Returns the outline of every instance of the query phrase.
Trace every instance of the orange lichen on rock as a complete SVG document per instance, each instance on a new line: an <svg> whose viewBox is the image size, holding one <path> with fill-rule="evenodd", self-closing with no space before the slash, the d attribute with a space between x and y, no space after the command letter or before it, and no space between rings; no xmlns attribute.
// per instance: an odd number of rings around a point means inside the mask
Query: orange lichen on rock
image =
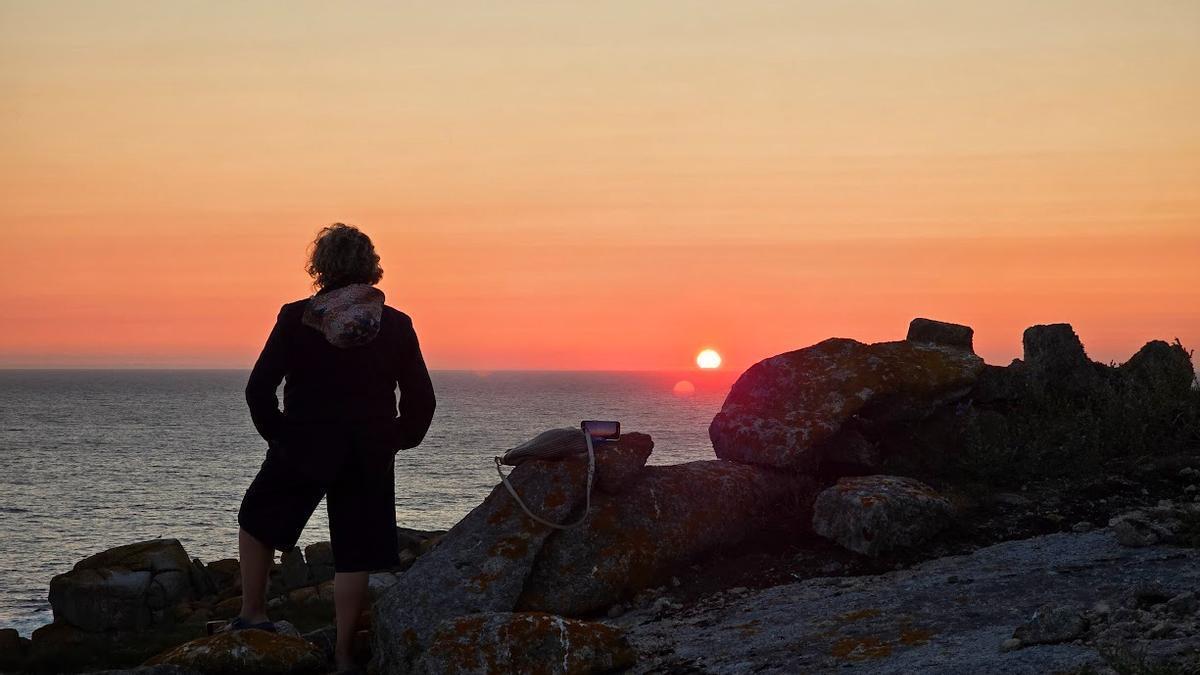
<svg viewBox="0 0 1200 675"><path fill-rule="evenodd" d="M540 613L485 613L456 618L445 622L440 626L420 663L420 672L453 674L507 672L528 673L532 675L557 675L607 672L632 666L636 660L636 655L619 629L600 623L581 621Z"/></svg>
<svg viewBox="0 0 1200 675"><path fill-rule="evenodd" d="M873 636L856 636L842 638L835 642L831 649L831 655L853 661L860 661L878 659L892 655L892 645Z"/></svg>
<svg viewBox="0 0 1200 675"><path fill-rule="evenodd" d="M150 659L144 665L174 665L199 671L210 675L306 673L320 672L325 666L324 655L317 646L301 638L258 630L244 630L224 633L191 641Z"/></svg>

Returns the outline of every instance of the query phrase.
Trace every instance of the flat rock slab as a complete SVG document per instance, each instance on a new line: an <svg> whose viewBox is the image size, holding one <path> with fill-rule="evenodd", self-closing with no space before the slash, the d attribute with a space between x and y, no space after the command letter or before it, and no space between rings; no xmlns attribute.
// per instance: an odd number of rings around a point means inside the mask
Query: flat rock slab
<svg viewBox="0 0 1200 675"><path fill-rule="evenodd" d="M710 424L709 435L718 458L789 469L804 473L816 472L822 460L820 445L838 432L846 421L870 404L888 409L882 413L894 418L920 417L937 406L965 394L985 366L981 358L961 349L906 341L869 344L835 337L812 346L765 359L745 371L734 384L721 409Z"/></svg>
<svg viewBox="0 0 1200 675"><path fill-rule="evenodd" d="M912 547L925 541L949 524L953 511L950 502L925 484L912 478L881 475L842 478L819 494L814 507L813 531L852 551L873 557L898 547Z"/></svg>
<svg viewBox="0 0 1200 675"><path fill-rule="evenodd" d="M512 673L536 673L548 675L585 675L591 673L606 673L632 666L636 661L636 654L625 639L621 630L602 623L575 620L542 613L489 613L456 618L441 624L431 645L418 664L417 671L425 675Z"/></svg>
<svg viewBox="0 0 1200 675"><path fill-rule="evenodd" d="M761 673L798 673L855 672L898 675L910 673L1039 674L1101 667L1104 662L1094 648L1081 644L1039 645L1003 652L1000 646L1048 600L1087 607L1118 595L1141 583L1157 582L1172 592L1192 591L1200 582L1200 550L1168 547L1126 548L1116 543L1110 531L1058 534L993 545L968 555L940 558L909 569L876 576L814 579L743 593L728 592L710 596L693 606L658 617L642 609L617 619L642 657L633 672Z"/></svg>

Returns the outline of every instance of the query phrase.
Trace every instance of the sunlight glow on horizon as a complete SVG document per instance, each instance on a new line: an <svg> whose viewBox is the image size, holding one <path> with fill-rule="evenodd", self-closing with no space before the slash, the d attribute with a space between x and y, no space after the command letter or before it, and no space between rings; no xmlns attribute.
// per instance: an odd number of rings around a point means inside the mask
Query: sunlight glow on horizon
<svg viewBox="0 0 1200 675"><path fill-rule="evenodd" d="M728 372L835 335L872 342L902 338L916 316L971 325L978 354L998 365L1020 356L1022 329L1037 323L1071 322L1093 360L1123 362L1149 339L1179 339L1190 349L1200 342L1200 2L1067 0L1060 2L790 3L654 0L586 5L533 3L399 4L367 1L351 9L319 3L49 3L13 0L0 4L0 143L6 159L0 170L0 367L249 367L282 305L313 292L303 268L305 247L319 228L335 220L356 224L372 236L382 257L387 302L412 316L431 369L693 370L696 344L719 344Z"/></svg>

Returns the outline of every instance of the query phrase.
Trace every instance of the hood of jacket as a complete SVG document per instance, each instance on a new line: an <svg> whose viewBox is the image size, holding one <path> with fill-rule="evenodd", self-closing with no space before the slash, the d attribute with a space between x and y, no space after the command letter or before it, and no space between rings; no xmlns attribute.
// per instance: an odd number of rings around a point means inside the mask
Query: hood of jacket
<svg viewBox="0 0 1200 675"><path fill-rule="evenodd" d="M329 343L340 348L350 348L364 345L372 341L380 331L382 311L385 297L383 292L372 285L359 283L320 292L310 298L302 319L304 324L321 332Z"/></svg>

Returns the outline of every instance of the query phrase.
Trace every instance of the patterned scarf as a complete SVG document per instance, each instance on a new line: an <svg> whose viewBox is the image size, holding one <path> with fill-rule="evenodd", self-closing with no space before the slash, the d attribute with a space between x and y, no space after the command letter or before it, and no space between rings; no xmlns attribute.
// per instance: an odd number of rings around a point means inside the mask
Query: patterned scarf
<svg viewBox="0 0 1200 675"><path fill-rule="evenodd" d="M364 345L373 340L379 332L385 293L373 286L359 283L349 285L312 296L302 318L304 324L322 332L329 343L340 348L349 348Z"/></svg>

